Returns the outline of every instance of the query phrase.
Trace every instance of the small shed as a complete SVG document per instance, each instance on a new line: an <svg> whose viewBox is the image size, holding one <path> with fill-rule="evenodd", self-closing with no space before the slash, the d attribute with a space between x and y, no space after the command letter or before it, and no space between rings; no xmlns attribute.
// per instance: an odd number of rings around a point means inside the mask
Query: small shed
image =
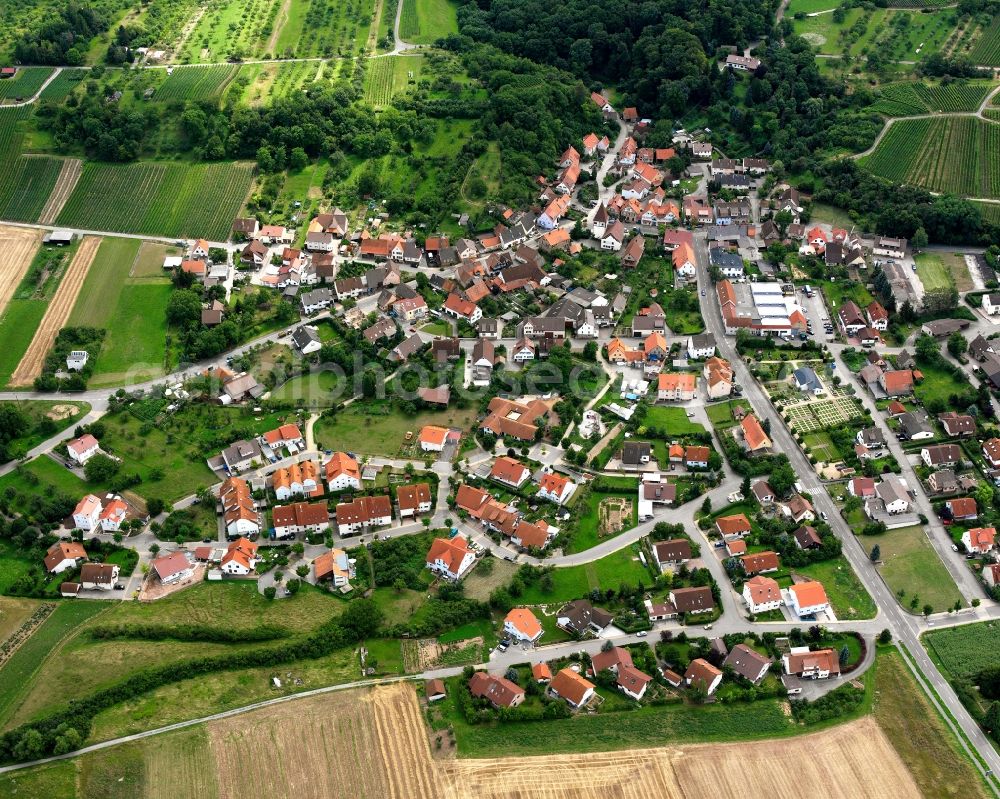
<svg viewBox="0 0 1000 799"><path fill-rule="evenodd" d="M439 679L431 679L426 682L425 687L426 698L428 702L432 702L437 701L446 697L446 689L443 680Z"/></svg>

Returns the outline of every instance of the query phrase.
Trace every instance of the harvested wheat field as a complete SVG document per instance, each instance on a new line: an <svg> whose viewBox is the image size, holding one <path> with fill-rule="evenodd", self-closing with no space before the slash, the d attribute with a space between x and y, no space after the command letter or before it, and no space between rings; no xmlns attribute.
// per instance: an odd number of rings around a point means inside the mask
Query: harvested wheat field
<svg viewBox="0 0 1000 799"><path fill-rule="evenodd" d="M82 159L68 158L63 160L60 173L39 218L40 224L54 224L56 218L61 211L79 179L82 172Z"/></svg>
<svg viewBox="0 0 1000 799"><path fill-rule="evenodd" d="M799 794L847 799L914 799L921 795L908 771L875 722L868 718L798 738L740 744L696 745L577 755L480 759L433 759L415 691L406 683L363 691L344 691L283 704L209 724L209 739L218 766L220 799L242 799L251 785L255 794L275 799L324 799L345 791L360 799L689 799ZM268 753L248 759L247 752Z"/></svg>
<svg viewBox="0 0 1000 799"><path fill-rule="evenodd" d="M31 385L41 374L45 358L56 338L60 329L65 325L101 242L101 237L89 236L83 239L47 308L44 316L30 344L10 379L10 384L17 386Z"/></svg>
<svg viewBox="0 0 1000 799"><path fill-rule="evenodd" d="M28 269L40 245L43 231L11 226L0 225L0 252L4 253L0 261L0 314L2 314Z"/></svg>
<svg viewBox="0 0 1000 799"><path fill-rule="evenodd" d="M348 794L355 799L421 799L440 796L436 791L429 748L414 690L408 686L399 685L364 691L343 691L288 703L209 724L209 738L218 766L220 799L243 799L252 785L254 794L272 799L319 799ZM247 759L247 752L259 753Z"/></svg>
<svg viewBox="0 0 1000 799"><path fill-rule="evenodd" d="M693 745L580 756L573 755L452 761L448 765L450 778L444 799L646 799L700 799L707 796L723 798L759 795L781 796L794 794L852 799L915 799L921 795L907 770L874 721L868 718L817 733L792 739L741 744Z"/></svg>

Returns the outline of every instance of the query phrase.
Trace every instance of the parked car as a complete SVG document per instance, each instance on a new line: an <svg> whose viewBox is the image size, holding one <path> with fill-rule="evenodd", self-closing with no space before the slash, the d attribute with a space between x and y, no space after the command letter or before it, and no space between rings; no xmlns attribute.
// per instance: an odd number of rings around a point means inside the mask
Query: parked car
<svg viewBox="0 0 1000 799"><path fill-rule="evenodd" d="M648 632L644 630L636 633L636 637L638 638L642 638L647 637L648 633Z"/></svg>

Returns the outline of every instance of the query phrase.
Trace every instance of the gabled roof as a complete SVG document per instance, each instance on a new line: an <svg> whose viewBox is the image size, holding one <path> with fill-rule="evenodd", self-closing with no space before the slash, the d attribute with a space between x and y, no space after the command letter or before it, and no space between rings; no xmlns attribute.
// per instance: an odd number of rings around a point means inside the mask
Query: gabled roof
<svg viewBox="0 0 1000 799"><path fill-rule="evenodd" d="M579 705L583 700L587 692L596 689L593 684L576 672L569 668L564 668L557 673L550 683L550 689L562 698L567 700L575 705Z"/></svg>
<svg viewBox="0 0 1000 799"><path fill-rule="evenodd" d="M452 539L438 538L434 539L426 557L426 562L431 565L439 559L445 563L449 572L453 574L458 574L464 559L470 552L467 541L464 536L459 535Z"/></svg>
<svg viewBox="0 0 1000 799"><path fill-rule="evenodd" d="M542 626L529 608L514 608L509 612L505 618L505 623L508 623L516 629L524 637L532 640L542 633Z"/></svg>
<svg viewBox="0 0 1000 799"><path fill-rule="evenodd" d="M821 583L814 581L795 584L789 587L789 591L794 594L800 607L809 607L821 605L830 603L824 588Z"/></svg>

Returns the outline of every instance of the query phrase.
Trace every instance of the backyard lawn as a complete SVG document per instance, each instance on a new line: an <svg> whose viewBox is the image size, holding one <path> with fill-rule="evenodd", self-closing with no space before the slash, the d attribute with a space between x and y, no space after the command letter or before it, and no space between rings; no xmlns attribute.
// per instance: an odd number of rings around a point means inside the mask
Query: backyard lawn
<svg viewBox="0 0 1000 799"><path fill-rule="evenodd" d="M477 416L475 407L463 409L454 408L438 411L421 411L412 416L405 415L397 408L388 403L366 402L364 408L357 404L352 405L332 417L325 416L316 423L314 433L319 449L334 449L373 455L395 456L404 444L405 433L412 432L416 436L424 425L435 425L468 430Z"/></svg>
<svg viewBox="0 0 1000 799"><path fill-rule="evenodd" d="M76 422L90 411L91 407L87 402L22 401L18 403L18 408L29 420L18 436L10 441L7 446L8 460L17 458L50 437L56 435L59 431L70 429Z"/></svg>
<svg viewBox="0 0 1000 799"><path fill-rule="evenodd" d="M871 293L860 283L847 280L838 280L836 281L827 281L822 284L822 290L826 296L828 310L832 317L845 301L852 300L858 304L862 309L873 301Z"/></svg>
<svg viewBox="0 0 1000 799"><path fill-rule="evenodd" d="M636 585L640 582L650 586L654 580L638 558L636 547L629 547L590 563L577 566L554 569L551 573L553 586L551 591L545 591L536 583L527 587L517 601L529 605L560 603L585 596L595 588L618 588L621 584Z"/></svg>
<svg viewBox="0 0 1000 799"><path fill-rule="evenodd" d="M75 497L85 490L86 484L70 471L47 456L43 456L19 465L12 471L0 478L0 491L10 487L29 493L37 493L41 490L50 491L54 490Z"/></svg>
<svg viewBox="0 0 1000 799"><path fill-rule="evenodd" d="M880 573L894 593L905 591L900 603L903 608L909 609L912 598L916 596L919 600L915 612L920 613L925 604L930 604L935 611L944 611L954 606L962 597L950 575L920 525L887 531L885 534L861 539L868 550L876 544L880 547Z"/></svg>
<svg viewBox="0 0 1000 799"><path fill-rule="evenodd" d="M682 436L706 432L701 424L692 421L687 417L687 413L683 408L666 406L650 406L647 411L643 421L645 426L663 431L666 435L675 436Z"/></svg>
<svg viewBox="0 0 1000 799"><path fill-rule="evenodd" d="M733 408L738 407L749 409L750 405L746 400L729 400L724 402L710 404L706 406L706 412L713 425L718 429L725 429L736 424L732 414Z"/></svg>
<svg viewBox="0 0 1000 799"><path fill-rule="evenodd" d="M949 372L935 364L922 362L917 365L922 375L922 379L914 385L914 395L926 406L930 403L939 403L948 408L952 394L964 394L969 387L967 383L958 380Z"/></svg>
<svg viewBox="0 0 1000 799"><path fill-rule="evenodd" d="M873 619L876 614L875 604L844 557L839 557L834 559L791 569L794 573L820 582L824 587L837 618L841 620Z"/></svg>
<svg viewBox="0 0 1000 799"><path fill-rule="evenodd" d="M576 504L576 512L580 514L576 528L566 549L567 554L577 553L594 547L605 538L611 537L638 525L637 508L637 494L638 484L637 480L629 480L633 484L630 490L617 491L610 493L593 491ZM610 532L602 537L600 533L600 505L604 500L618 497L623 498L630 503L630 515L623 528L617 532Z"/></svg>

